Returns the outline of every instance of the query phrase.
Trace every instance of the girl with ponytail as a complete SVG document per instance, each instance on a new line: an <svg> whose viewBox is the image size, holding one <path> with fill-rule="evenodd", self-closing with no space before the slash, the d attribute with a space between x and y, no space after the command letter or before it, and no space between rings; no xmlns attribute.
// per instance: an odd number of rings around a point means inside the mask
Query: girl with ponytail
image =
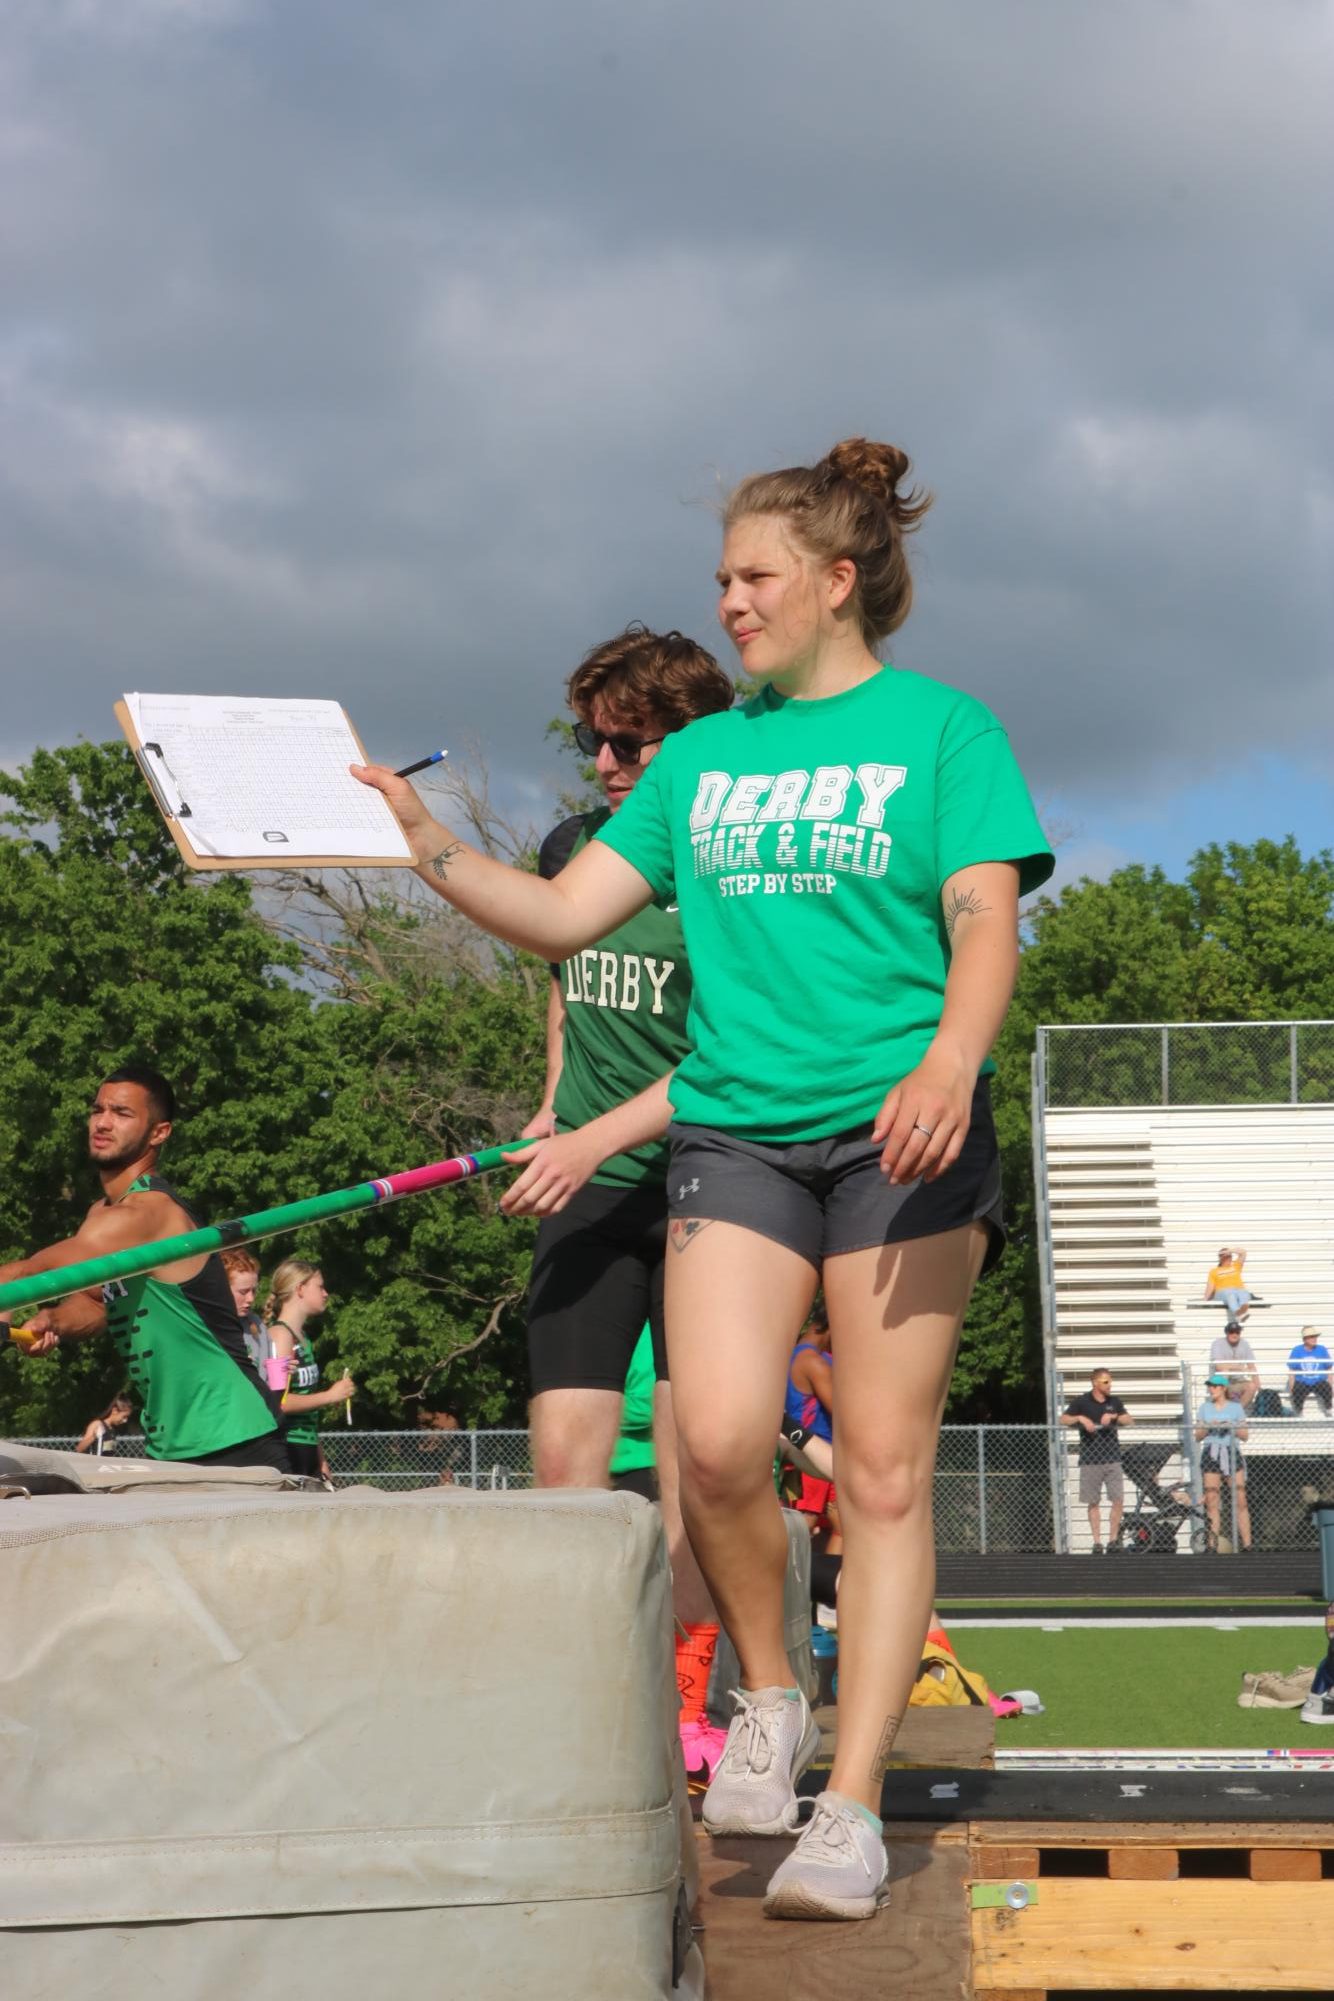
<svg viewBox="0 0 1334 2001"><path fill-rule="evenodd" d="M543 882L483 857L433 821L408 785L380 766L353 770L387 794L412 839L422 880L495 934L553 960L594 943L655 897L678 901L693 977L692 1048L673 1076L665 1319L686 1529L742 1668L737 1715L702 1809L714 1834L788 1834L798 1825L794 1781L819 1747L805 1692L793 1687L782 1634L785 1537L770 1472L788 1359L821 1278L840 1364L833 1450L845 1545L840 1593L839 1734L829 1788L770 1884L765 1909L779 1917L866 1918L888 1898L879 1813L886 1766L920 1661L935 1592L931 1489L938 1433L964 1312L976 1280L1004 1248L999 1161L989 1097L990 1058L1018 969L1018 899L1044 882L1054 863L1002 725L975 697L882 658L913 603L908 543L929 507L898 447L850 437L816 463L743 479L724 510L718 616L758 694L670 736L619 811L555 881Z"/></svg>

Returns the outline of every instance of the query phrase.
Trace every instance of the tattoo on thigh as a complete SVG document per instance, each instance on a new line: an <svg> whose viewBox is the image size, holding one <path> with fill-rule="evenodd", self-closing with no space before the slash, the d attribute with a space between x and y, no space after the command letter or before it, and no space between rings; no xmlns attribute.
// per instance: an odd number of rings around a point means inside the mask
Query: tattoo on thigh
<svg viewBox="0 0 1334 2001"><path fill-rule="evenodd" d="M872 1761L869 1776L872 1783L878 1783L883 1779L891 1751L901 1722L901 1718L891 1714L886 1719L878 1745Z"/></svg>
<svg viewBox="0 0 1334 2001"><path fill-rule="evenodd" d="M672 1219L669 1226L669 1240L674 1251L682 1254L694 1238L709 1227L713 1219L691 1219Z"/></svg>
<svg viewBox="0 0 1334 2001"><path fill-rule="evenodd" d="M430 863L431 872L439 880L443 882L447 876L449 863L460 853L464 851L461 843L451 843L438 854Z"/></svg>

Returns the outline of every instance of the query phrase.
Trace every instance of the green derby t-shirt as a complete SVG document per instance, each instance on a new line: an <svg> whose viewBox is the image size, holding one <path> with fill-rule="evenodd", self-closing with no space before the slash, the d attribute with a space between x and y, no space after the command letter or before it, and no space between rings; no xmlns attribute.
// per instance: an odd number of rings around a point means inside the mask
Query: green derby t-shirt
<svg viewBox="0 0 1334 2001"><path fill-rule="evenodd" d="M693 978L689 1026L692 1048L677 1070L671 1094L676 1118L764 1141L795 1141L849 1130L873 1120L888 1090L921 1061L939 1024L950 956L939 896L945 879L968 864L1011 860L1019 865L1021 893L1046 881L1054 862L1002 726L975 698L925 677L887 667L839 696L793 701L768 688L743 707L699 720L669 737L619 811L595 835L636 868L658 898L678 901Z"/></svg>

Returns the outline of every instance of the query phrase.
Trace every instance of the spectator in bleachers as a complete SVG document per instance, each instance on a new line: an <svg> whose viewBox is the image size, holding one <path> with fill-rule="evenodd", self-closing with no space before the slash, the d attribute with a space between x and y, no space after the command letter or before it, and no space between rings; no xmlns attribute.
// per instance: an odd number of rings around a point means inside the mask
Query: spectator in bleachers
<svg viewBox="0 0 1334 2001"><path fill-rule="evenodd" d="M1260 1378L1256 1358L1248 1341L1244 1338L1239 1320L1229 1316L1223 1335L1212 1341L1209 1356L1209 1372L1221 1372L1227 1381L1230 1393L1248 1412L1260 1388Z"/></svg>
<svg viewBox="0 0 1334 2001"><path fill-rule="evenodd" d="M1325 1416L1329 1416L1334 1402L1330 1378L1334 1361L1329 1350L1320 1340L1320 1330L1311 1324L1302 1328L1300 1342L1292 1348L1288 1358L1288 1390L1296 1415L1301 1415L1307 1399L1313 1397Z"/></svg>
<svg viewBox="0 0 1334 2001"><path fill-rule="evenodd" d="M1130 1420L1125 1404L1111 1393L1111 1373L1103 1367L1092 1371L1090 1391L1071 1400L1059 1423L1079 1427L1080 1498L1087 1506L1094 1555L1118 1551L1123 1508L1124 1486L1119 1428ZM1109 1509L1107 1544L1101 1538L1100 1499L1105 1490Z"/></svg>
<svg viewBox="0 0 1334 2001"><path fill-rule="evenodd" d="M1253 1295L1244 1285L1244 1267L1247 1253L1244 1248L1232 1249L1223 1246L1218 1253L1218 1262L1208 1275L1204 1295L1206 1302L1218 1298L1225 1307L1230 1318L1243 1320L1247 1317Z"/></svg>
<svg viewBox="0 0 1334 2001"><path fill-rule="evenodd" d="M1246 1473L1240 1444L1249 1437L1245 1409L1230 1393L1228 1377L1219 1370L1206 1379L1207 1398L1197 1410L1194 1437L1200 1443L1205 1506L1215 1549L1220 1532L1222 1483L1230 1480L1233 1490L1233 1521L1240 1550L1251 1550L1251 1527L1246 1489Z"/></svg>

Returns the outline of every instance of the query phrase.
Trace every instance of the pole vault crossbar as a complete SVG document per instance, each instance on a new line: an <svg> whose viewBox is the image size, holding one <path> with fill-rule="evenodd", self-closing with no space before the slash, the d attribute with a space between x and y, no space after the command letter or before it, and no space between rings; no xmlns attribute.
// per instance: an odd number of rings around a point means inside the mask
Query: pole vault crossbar
<svg viewBox="0 0 1334 2001"><path fill-rule="evenodd" d="M131 1278L176 1262L222 1250L449 1185L505 1165L505 1156L536 1143L525 1140L455 1157L189 1231L176 1236L45 1271L0 1285L0 1313L8 1313L120 1280Z"/></svg>

